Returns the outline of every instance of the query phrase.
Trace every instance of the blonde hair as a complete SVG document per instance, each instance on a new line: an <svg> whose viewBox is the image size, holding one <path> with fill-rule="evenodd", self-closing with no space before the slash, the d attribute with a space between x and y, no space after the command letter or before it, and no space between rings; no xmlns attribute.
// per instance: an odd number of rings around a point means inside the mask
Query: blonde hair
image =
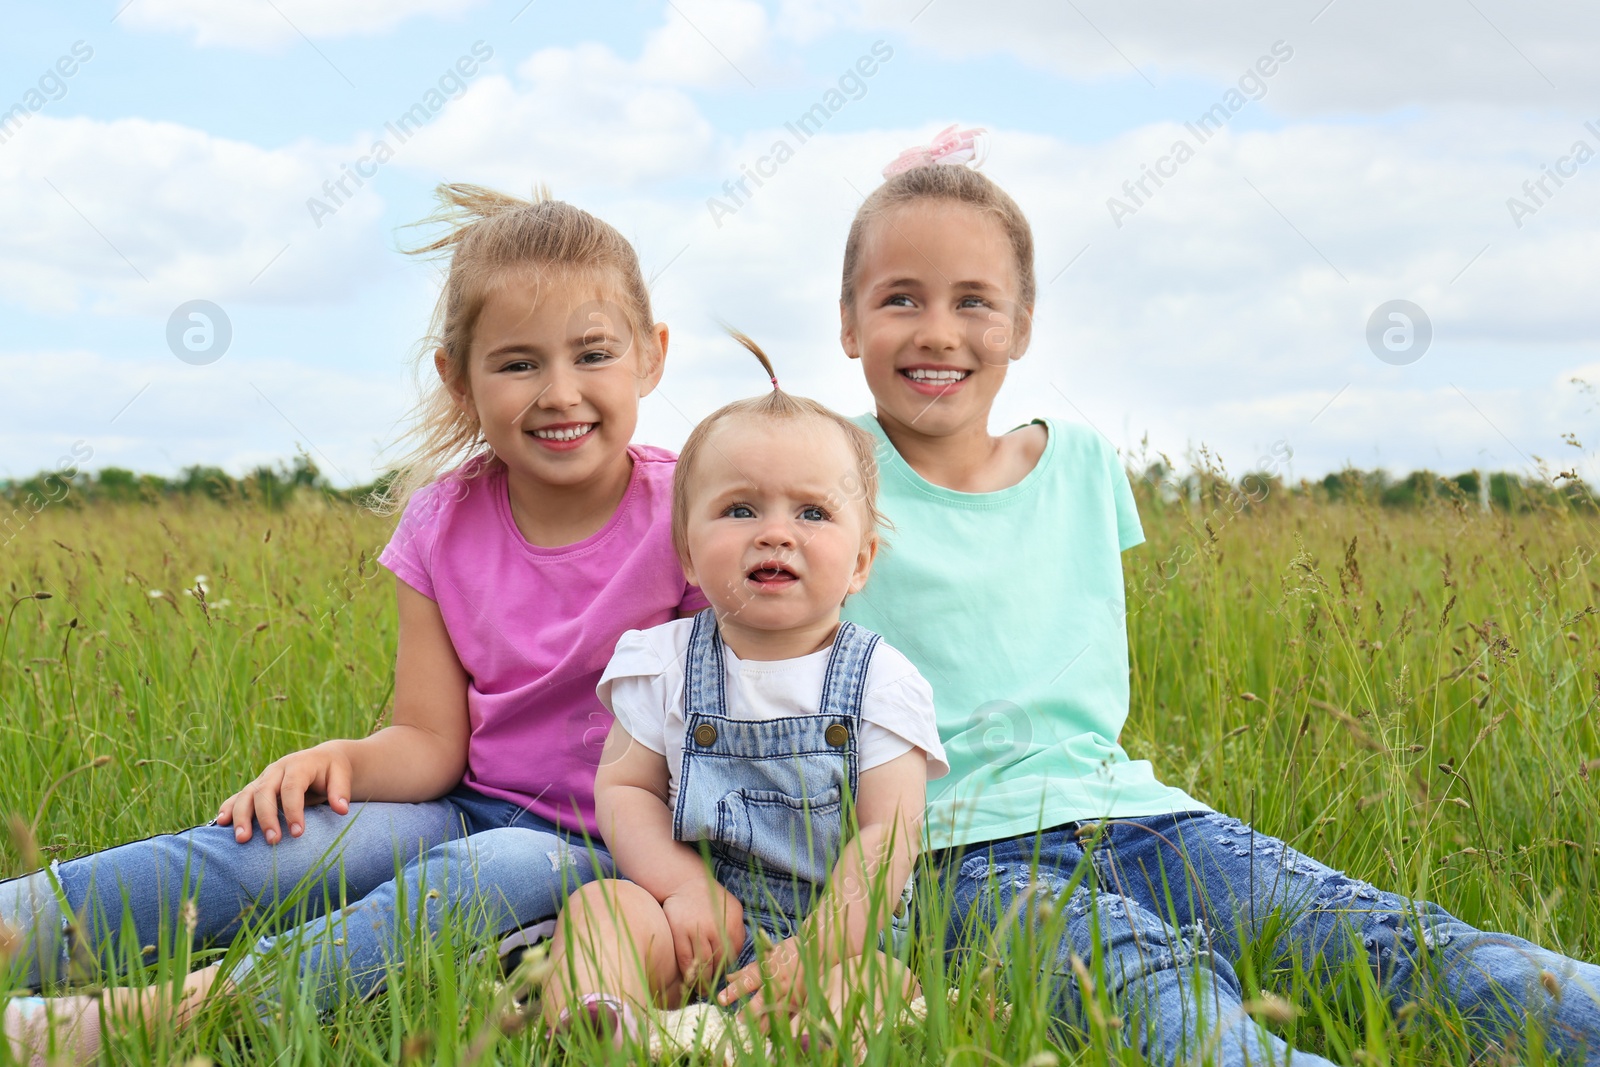
<svg viewBox="0 0 1600 1067"><path fill-rule="evenodd" d="M477 418L457 404L451 391L463 388L468 378L468 357L477 321L489 297L512 273L550 270L613 276L637 346L654 346L650 300L636 252L618 230L584 210L553 198L541 185L530 201L471 184L442 184L435 189L440 209L417 225L444 224L449 228L443 236L405 252L418 256L448 255L450 266L426 336L419 347L416 370L424 393L411 415L410 435L416 446L393 465L387 484L373 495L372 505L384 513L400 510L414 491L436 480L449 469L460 466L464 477L474 477L491 468L492 462ZM446 365L442 375L434 372L434 353L442 350Z"/></svg>
<svg viewBox="0 0 1600 1067"><path fill-rule="evenodd" d="M772 391L761 396L732 402L716 410L695 427L681 449L674 476L672 511L672 536L674 546L681 560L688 558L686 537L691 486L696 466L717 426L731 419L746 417L771 421L814 419L835 425L843 433L854 457L856 486L843 486L845 499L858 501L866 513L865 535L872 537L886 523L877 505L879 476L875 453L877 443L871 434L819 402L787 393L776 385L776 376L769 358L751 338L736 330L729 329L731 336L756 357L774 383Z"/></svg>
<svg viewBox="0 0 1600 1067"><path fill-rule="evenodd" d="M888 179L864 199L852 222L845 249L842 275L841 300L847 315L852 312L862 246L871 223L895 208L921 200L939 200L967 205L996 218L1011 245L1017 271L1018 301L1023 308L1033 308L1036 296L1033 235L1027 219L1013 199L993 181L977 171L958 165L927 165L912 168Z"/></svg>

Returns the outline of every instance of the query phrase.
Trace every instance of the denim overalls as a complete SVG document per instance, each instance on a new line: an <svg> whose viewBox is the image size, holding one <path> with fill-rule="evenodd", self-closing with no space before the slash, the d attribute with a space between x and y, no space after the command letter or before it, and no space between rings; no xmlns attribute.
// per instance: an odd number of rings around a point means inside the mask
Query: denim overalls
<svg viewBox="0 0 1600 1067"><path fill-rule="evenodd" d="M840 624L827 667L820 708L815 714L764 721L743 721L727 717L723 646L710 608L696 615L687 652L684 688L685 737L673 826L675 840L707 844L714 876L743 906L746 935L741 954L729 971L746 966L755 959L757 930L775 942L792 936L820 897L846 837L846 817L857 787L861 706L869 662L880 636L846 622Z"/></svg>

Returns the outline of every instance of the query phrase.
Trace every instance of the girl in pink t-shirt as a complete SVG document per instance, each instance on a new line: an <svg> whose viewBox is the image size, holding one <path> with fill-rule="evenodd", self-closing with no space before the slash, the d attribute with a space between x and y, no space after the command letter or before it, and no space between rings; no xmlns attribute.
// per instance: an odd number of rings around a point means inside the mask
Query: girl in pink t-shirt
<svg viewBox="0 0 1600 1067"><path fill-rule="evenodd" d="M186 1021L208 989L244 992L267 1014L280 998L263 957L293 958L296 994L318 1008L373 991L401 961L413 922L436 931L447 908L479 934L497 934L553 918L575 886L611 872L610 857L596 846L593 776L612 719L594 693L618 636L697 611L706 603L685 581L670 539L672 453L631 444L640 402L660 381L668 340L667 326L654 322L636 254L614 227L543 194L531 202L457 184L440 188L449 233L418 252L449 254L450 267L429 343L439 382L417 410L417 448L406 460L385 501L405 512L381 560L396 576L400 628L392 724L363 739L331 741L285 756L225 801L212 825L120 846L0 884L0 919L28 943L17 980L36 986L64 977L72 949L110 962L125 934L153 946L186 929L196 943L227 943L244 927L285 911L301 925L275 928L225 974L217 966L193 973L176 999L164 988L109 990L97 996L13 999L5 1007L5 1031L14 1056L93 1060L100 1043L101 1009Z"/></svg>

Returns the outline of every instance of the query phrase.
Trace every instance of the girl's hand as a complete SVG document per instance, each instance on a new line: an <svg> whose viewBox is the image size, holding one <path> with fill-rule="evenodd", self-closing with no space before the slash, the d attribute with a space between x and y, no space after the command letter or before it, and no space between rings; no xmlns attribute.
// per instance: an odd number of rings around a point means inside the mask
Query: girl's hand
<svg viewBox="0 0 1600 1067"><path fill-rule="evenodd" d="M340 743L332 742L290 754L270 764L255 780L223 802L216 821L220 826L234 825L236 842L249 842L252 835L252 821L259 822L264 839L273 846L280 841L279 812L280 804L290 837L298 838L304 832L304 810L307 803L326 803L340 815L348 814L352 772L350 763Z"/></svg>
<svg viewBox="0 0 1600 1067"><path fill-rule="evenodd" d="M693 989L702 988L726 960L735 959L742 948L744 936L742 906L725 888L707 878L701 878L680 887L662 900L661 905L673 936L674 950L679 973L686 987Z"/></svg>
<svg viewBox="0 0 1600 1067"><path fill-rule="evenodd" d="M725 1007L745 996L753 994L748 1008L762 1019L770 1012L791 1014L803 1006L807 992L801 955L797 939L792 937L777 944L749 965L730 976L724 988L718 995L718 1003Z"/></svg>

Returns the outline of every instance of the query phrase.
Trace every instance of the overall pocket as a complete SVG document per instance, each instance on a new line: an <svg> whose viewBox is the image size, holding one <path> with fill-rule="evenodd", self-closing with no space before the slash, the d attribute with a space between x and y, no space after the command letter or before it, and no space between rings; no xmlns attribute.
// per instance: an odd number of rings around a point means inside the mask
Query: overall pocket
<svg viewBox="0 0 1600 1067"><path fill-rule="evenodd" d="M842 846L842 790L836 786L808 799L774 791L739 789L724 796L717 805L717 837L722 843L749 855L753 862L760 864L767 875L791 875L800 880L819 885L825 882Z"/></svg>

